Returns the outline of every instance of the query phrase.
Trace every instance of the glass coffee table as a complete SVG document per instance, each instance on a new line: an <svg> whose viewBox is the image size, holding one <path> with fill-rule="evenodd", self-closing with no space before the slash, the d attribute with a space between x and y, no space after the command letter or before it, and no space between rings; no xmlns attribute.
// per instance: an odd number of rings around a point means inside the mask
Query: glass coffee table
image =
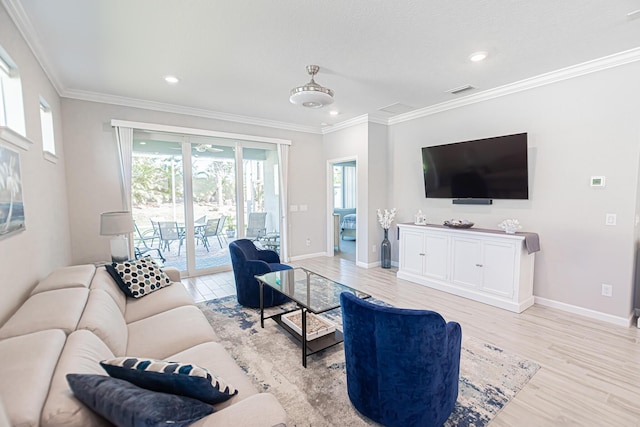
<svg viewBox="0 0 640 427"><path fill-rule="evenodd" d="M264 329L264 320L271 318L283 328L293 335L302 345L302 364L306 368L306 357L344 341L342 331L330 327L332 325L322 325L324 319L318 319L317 315L340 307L340 293L345 292L353 294L360 298L369 298L369 295L334 281L304 268L295 268L255 276L260 286L260 305L261 325ZM296 303L297 309L279 312L265 317L263 301L264 286L268 286L287 296ZM308 320L313 330L308 331ZM301 313L293 313L297 311Z"/></svg>

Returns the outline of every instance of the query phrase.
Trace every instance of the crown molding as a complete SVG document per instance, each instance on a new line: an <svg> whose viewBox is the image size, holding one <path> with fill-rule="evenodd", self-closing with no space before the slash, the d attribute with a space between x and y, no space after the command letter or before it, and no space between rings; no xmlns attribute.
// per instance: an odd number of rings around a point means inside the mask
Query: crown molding
<svg viewBox="0 0 640 427"><path fill-rule="evenodd" d="M635 62L640 60L640 47L604 57L533 77L463 97L458 99L437 104L393 117L388 120L389 125L393 125L468 105L527 90L573 78Z"/></svg>
<svg viewBox="0 0 640 427"><path fill-rule="evenodd" d="M322 128L322 134L324 135L328 134L350 127L354 126L359 124L368 123L369 119L367 114L363 114L365 115L358 116L333 125Z"/></svg>
<svg viewBox="0 0 640 427"><path fill-rule="evenodd" d="M37 33L23 7L19 0L1 0L3 5L37 61L59 96L61 96L64 87L61 83L53 68L48 60L44 50L38 40Z"/></svg>
<svg viewBox="0 0 640 427"><path fill-rule="evenodd" d="M308 126L270 120L219 112L214 111L158 102L85 91L77 90L65 90L61 96L67 98L130 107L206 118L239 123L260 126L307 133L318 134L322 133L319 127Z"/></svg>

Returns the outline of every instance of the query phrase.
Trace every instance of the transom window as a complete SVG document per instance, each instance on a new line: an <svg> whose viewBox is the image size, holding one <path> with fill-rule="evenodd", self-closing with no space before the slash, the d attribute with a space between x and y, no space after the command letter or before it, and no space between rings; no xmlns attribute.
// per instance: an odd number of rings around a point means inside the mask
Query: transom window
<svg viewBox="0 0 640 427"><path fill-rule="evenodd" d="M43 148L43 152L55 155L55 144L53 122L53 117L51 109L46 101L40 96L40 112Z"/></svg>
<svg viewBox="0 0 640 427"><path fill-rule="evenodd" d="M0 126L6 126L21 135L26 136L23 101L22 94L22 88L18 70L15 64L4 50L0 46Z"/></svg>

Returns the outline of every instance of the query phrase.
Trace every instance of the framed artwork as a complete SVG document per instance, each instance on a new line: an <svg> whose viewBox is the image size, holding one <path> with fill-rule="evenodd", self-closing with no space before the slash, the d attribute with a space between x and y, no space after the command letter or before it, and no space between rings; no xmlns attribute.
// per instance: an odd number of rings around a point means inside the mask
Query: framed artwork
<svg viewBox="0 0 640 427"><path fill-rule="evenodd" d="M7 237L12 234L25 230L25 218L24 213L19 153L0 145L0 239Z"/></svg>

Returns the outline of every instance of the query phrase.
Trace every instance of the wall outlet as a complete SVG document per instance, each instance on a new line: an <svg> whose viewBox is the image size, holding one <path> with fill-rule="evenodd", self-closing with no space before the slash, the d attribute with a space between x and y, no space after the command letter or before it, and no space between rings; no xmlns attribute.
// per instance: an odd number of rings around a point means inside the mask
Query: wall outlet
<svg viewBox="0 0 640 427"><path fill-rule="evenodd" d="M605 225L611 226L615 226L617 221L617 215L612 213L607 213L606 216L605 221Z"/></svg>
<svg viewBox="0 0 640 427"><path fill-rule="evenodd" d="M612 285L604 284L602 284L602 291L601 289L602 296L611 297L612 297L612 293L613 289Z"/></svg>
<svg viewBox="0 0 640 427"><path fill-rule="evenodd" d="M311 240L312 239L308 238L306 240L306 246L309 247L311 246Z"/></svg>
<svg viewBox="0 0 640 427"><path fill-rule="evenodd" d="M372 245L372 252L375 253L377 252L377 247L374 243L374 245Z"/></svg>
<svg viewBox="0 0 640 427"><path fill-rule="evenodd" d="M298 206L296 205L290 205L289 207L289 211L292 212L297 212L298 210Z"/></svg>

